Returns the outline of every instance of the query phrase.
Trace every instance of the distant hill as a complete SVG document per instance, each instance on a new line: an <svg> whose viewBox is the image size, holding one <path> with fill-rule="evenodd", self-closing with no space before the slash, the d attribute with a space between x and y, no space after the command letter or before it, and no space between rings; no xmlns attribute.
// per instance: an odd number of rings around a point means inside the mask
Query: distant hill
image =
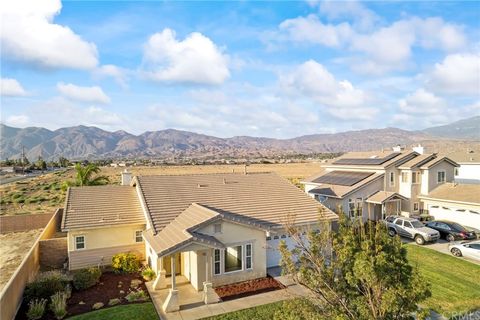
<svg viewBox="0 0 480 320"><path fill-rule="evenodd" d="M217 158L238 157L236 158L264 157L289 154L305 154L325 152L338 152L371 150L391 147L395 145L410 145L420 143L428 145L434 148L440 148L444 145L449 143L449 139L439 139L430 131L444 133L449 129L439 129L447 126L428 129L421 131L410 131L393 128L360 130L331 134L320 134L308 135L290 139L278 139L242 136L227 138L222 138L172 129L147 132L140 135L134 135L124 131L109 132L95 127L78 126L62 128L52 131L44 128L30 127L21 129L11 127L1 124L0 129L1 138L0 142L1 158L18 158L21 154L23 145L28 159L33 160L41 156L45 159L56 159L61 156L71 159L130 158L168 158L172 157ZM469 127L478 126L472 119L468 119ZM461 130L457 130L453 138L459 138ZM458 141L449 144L459 145ZM468 137L474 137L473 133Z"/></svg>
<svg viewBox="0 0 480 320"><path fill-rule="evenodd" d="M469 139L480 140L480 116L476 116L471 118L460 120L446 125L433 127L422 130L423 133L429 134L433 136L443 137L455 139Z"/></svg>

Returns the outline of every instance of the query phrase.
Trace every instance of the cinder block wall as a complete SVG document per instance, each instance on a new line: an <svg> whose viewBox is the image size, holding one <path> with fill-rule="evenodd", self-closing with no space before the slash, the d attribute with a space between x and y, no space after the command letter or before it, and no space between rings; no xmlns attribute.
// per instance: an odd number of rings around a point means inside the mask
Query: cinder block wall
<svg viewBox="0 0 480 320"><path fill-rule="evenodd" d="M13 216L0 216L0 234L3 234L11 232L15 232L28 231L34 229L45 228L47 224L50 220L54 213L46 213L44 214L32 214Z"/></svg>
<svg viewBox="0 0 480 320"><path fill-rule="evenodd" d="M61 238L57 238L44 240L39 241L40 255L40 266L47 268L63 268L63 265L66 261L68 256L67 245L67 240L66 236Z"/></svg>

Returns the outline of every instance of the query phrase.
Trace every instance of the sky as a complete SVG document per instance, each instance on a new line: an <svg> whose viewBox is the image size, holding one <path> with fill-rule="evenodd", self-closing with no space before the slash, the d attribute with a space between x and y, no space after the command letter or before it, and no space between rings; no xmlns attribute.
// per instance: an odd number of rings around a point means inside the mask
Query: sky
<svg viewBox="0 0 480 320"><path fill-rule="evenodd" d="M279 138L289 138L309 134L389 127L417 130L480 114L480 2L435 2L431 1L395 2L313 1L163 2L16 0L1 4L1 122L14 127L36 126L51 129L79 125L96 126L106 130L124 130L134 134L172 128L222 137L245 135Z"/></svg>

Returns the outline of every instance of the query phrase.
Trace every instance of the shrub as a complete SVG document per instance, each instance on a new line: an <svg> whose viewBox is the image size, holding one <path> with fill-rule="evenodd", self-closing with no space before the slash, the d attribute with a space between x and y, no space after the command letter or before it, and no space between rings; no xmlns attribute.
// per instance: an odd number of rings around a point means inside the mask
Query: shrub
<svg viewBox="0 0 480 320"><path fill-rule="evenodd" d="M96 267L92 267L92 268L83 269L75 272L73 275L73 283L74 287L78 290L83 290L91 287L98 283L102 273L100 269Z"/></svg>
<svg viewBox="0 0 480 320"><path fill-rule="evenodd" d="M136 272L139 270L140 266L140 262L138 258L135 254L131 253L119 253L121 254L117 254L112 257L112 267L115 272L124 272L131 273Z"/></svg>
<svg viewBox="0 0 480 320"><path fill-rule="evenodd" d="M136 289L138 290L133 290L129 292L125 298L128 302L132 302L143 301L148 300L148 296L145 292L145 291L141 289Z"/></svg>
<svg viewBox="0 0 480 320"><path fill-rule="evenodd" d="M55 314L56 319L62 319L66 316L67 312L66 308L67 304L66 305L67 296L65 292L58 292L51 296L51 302L50 307L51 311Z"/></svg>
<svg viewBox="0 0 480 320"><path fill-rule="evenodd" d="M155 278L156 274L150 267L146 267L142 272L142 274L143 278L147 281L149 281Z"/></svg>
<svg viewBox="0 0 480 320"><path fill-rule="evenodd" d="M30 320L34 320L42 318L43 315L45 311L45 308L47 300L45 299L35 299L31 301L28 303L29 307L27 314L27 318Z"/></svg>
<svg viewBox="0 0 480 320"><path fill-rule="evenodd" d="M110 299L108 303L109 306L113 306L118 304L122 301L118 298L112 298L114 299Z"/></svg>
<svg viewBox="0 0 480 320"><path fill-rule="evenodd" d="M58 271L49 271L39 275L36 280L28 284L25 289L24 296L26 301L29 302L35 299L48 299L57 292L65 291L70 280L66 275Z"/></svg>

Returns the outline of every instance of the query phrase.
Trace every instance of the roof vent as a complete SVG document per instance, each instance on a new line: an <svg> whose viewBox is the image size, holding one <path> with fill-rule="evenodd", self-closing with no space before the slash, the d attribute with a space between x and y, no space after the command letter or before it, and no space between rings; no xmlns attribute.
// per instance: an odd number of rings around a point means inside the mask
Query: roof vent
<svg viewBox="0 0 480 320"><path fill-rule="evenodd" d="M375 159L379 157L377 155L373 155L369 157L372 159Z"/></svg>
<svg viewBox="0 0 480 320"><path fill-rule="evenodd" d="M209 186L205 184L204 184L197 184L198 189L199 188L204 188Z"/></svg>

